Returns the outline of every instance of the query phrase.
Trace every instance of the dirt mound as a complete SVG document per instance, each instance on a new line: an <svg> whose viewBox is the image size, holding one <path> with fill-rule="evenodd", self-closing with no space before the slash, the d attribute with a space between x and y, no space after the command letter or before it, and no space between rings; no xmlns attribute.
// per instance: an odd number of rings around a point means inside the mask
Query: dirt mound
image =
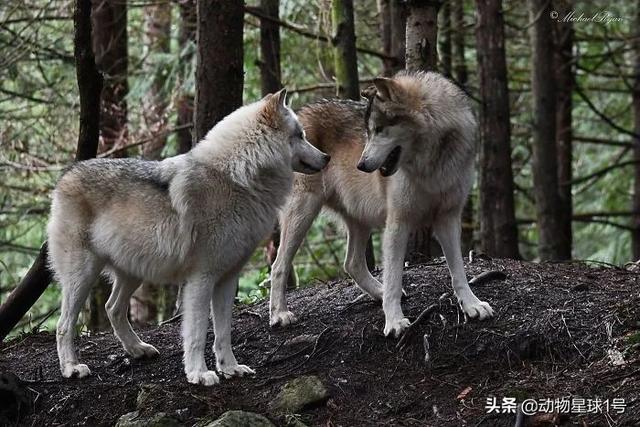
<svg viewBox="0 0 640 427"><path fill-rule="evenodd" d="M640 421L640 289L637 274L622 269L594 268L579 264L537 264L503 260L478 260L466 268L470 276L489 270L504 270L508 279L475 286L476 295L492 304L497 316L490 321L465 323L452 298L446 263L418 265L405 269L404 284L408 297L403 303L406 315L412 320L434 302L438 305L415 329L415 334L398 350L396 340L383 338L383 314L379 305L367 299L352 302L361 292L347 279L289 293L290 306L301 322L291 328L271 330L268 326L268 303L239 307L234 316L234 349L239 361L257 369L256 377L226 380L211 389L187 384L182 370L179 326L176 322L140 332L144 340L155 345L161 352L159 359L143 361L129 360L111 333L86 336L78 340L81 360L89 365L94 375L84 380L63 380L58 371L54 335L45 333L33 334L4 344L0 352L0 366L18 375L32 395L33 407L19 413L18 425L47 425L64 424L113 425L122 414L136 410L136 398L142 385L157 384L143 411L151 413L163 411L188 426L202 418L213 419L229 409L241 409L263 414L280 426L297 420L309 425L469 425L510 426L523 414L488 412L487 403L494 397L500 406L503 398L607 400L624 399L625 411L620 414L613 407L562 414L563 410L526 417L529 426L553 422L577 425L637 425ZM329 390L329 400L294 417L272 413L270 404L287 381L305 374L317 375ZM215 366L210 346L207 350L208 366ZM208 343L214 342L210 331Z"/></svg>

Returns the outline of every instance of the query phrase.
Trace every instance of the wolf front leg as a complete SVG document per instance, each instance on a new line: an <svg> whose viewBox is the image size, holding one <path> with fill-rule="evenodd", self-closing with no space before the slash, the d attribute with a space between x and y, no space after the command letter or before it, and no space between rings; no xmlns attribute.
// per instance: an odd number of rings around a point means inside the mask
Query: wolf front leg
<svg viewBox="0 0 640 427"><path fill-rule="evenodd" d="M182 331L184 351L184 367L188 382L210 386L218 383L219 379L215 372L207 369L204 354L207 330L209 322L209 309L215 278L205 274L189 279L184 288L183 303L183 314Z"/></svg>
<svg viewBox="0 0 640 427"><path fill-rule="evenodd" d="M383 309L385 316L385 325L384 332L385 336L392 335L397 338L410 324L409 320L404 317L401 306L402 288L402 275L407 244L409 236L409 229L406 223L399 221L394 218L389 218L388 217L383 236Z"/></svg>
<svg viewBox="0 0 640 427"><path fill-rule="evenodd" d="M437 219L434 224L434 231L444 253L451 276L453 289L462 310L469 318L476 318L483 320L493 316L493 310L489 304L478 299L474 294L470 288L465 274L460 241L461 228L460 215L456 213L451 213Z"/></svg>
<svg viewBox="0 0 640 427"><path fill-rule="evenodd" d="M242 376L246 374L255 374L255 371L245 365L239 365L232 350L231 338L232 311L235 297L238 286L238 274L233 274L232 276L218 283L214 286L213 295L211 302L212 315L215 337L213 349L216 357L216 364L218 372L222 374L226 377L237 376Z"/></svg>

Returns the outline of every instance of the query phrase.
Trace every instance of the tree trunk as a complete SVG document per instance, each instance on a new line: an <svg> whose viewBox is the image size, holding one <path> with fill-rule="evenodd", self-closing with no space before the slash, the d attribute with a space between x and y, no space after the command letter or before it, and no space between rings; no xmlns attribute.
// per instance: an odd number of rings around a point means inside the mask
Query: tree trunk
<svg viewBox="0 0 640 427"><path fill-rule="evenodd" d="M344 98L358 100L360 96L357 61L355 29L354 25L353 0L332 0L331 8L334 54L335 77L336 81L338 96Z"/></svg>
<svg viewBox="0 0 640 427"><path fill-rule="evenodd" d="M153 80L150 90L149 96L146 100L144 108L144 118L147 123L147 127L152 135L158 135L149 142L143 145L142 152L144 159L159 160L167 140L167 136L163 133L167 124L166 109L168 104L167 93L164 89L167 74L161 63L145 63L146 75L151 76ZM172 5L168 2L159 2L145 6L145 16L146 24L145 43L148 50L154 54L166 54L170 53L171 29L171 13Z"/></svg>
<svg viewBox="0 0 640 427"><path fill-rule="evenodd" d="M464 17L464 9L463 0L453 0L452 15L452 38L453 44L452 49L452 53L454 65L454 76L460 86L467 91L468 78L468 74L465 56L465 32L464 28L465 24Z"/></svg>
<svg viewBox="0 0 640 427"><path fill-rule="evenodd" d="M260 38L261 60L259 63L260 69L262 96L276 92L282 88L281 77L280 50L280 38L279 25L268 19L260 19ZM279 15L279 0L261 0L260 7L263 13L267 16L278 19Z"/></svg>
<svg viewBox="0 0 640 427"><path fill-rule="evenodd" d="M435 71L437 68L437 18L439 9L442 2L437 0L410 0L407 4L409 5L406 29L406 66L408 70L414 70Z"/></svg>
<svg viewBox="0 0 640 427"><path fill-rule="evenodd" d="M556 134L559 194L561 215L560 222L561 236L558 249L561 259L571 259L572 245L572 214L573 216L571 186L570 182L572 178L572 95L574 84L574 74L572 50L573 46L573 27L571 22L560 22L556 20L554 25L555 45L554 59L555 63L555 78L557 83L556 98ZM561 0L554 2L554 7L559 16L565 16L573 9L572 0Z"/></svg>
<svg viewBox="0 0 640 427"><path fill-rule="evenodd" d="M100 99L103 83L103 77L97 69L92 48L91 4L90 0L76 0L74 15L74 54L80 101L79 132L75 160L80 161L95 157L98 149L99 133L100 103L95 101ZM48 256L47 243L45 242L29 271L0 308L0 340L4 340L9 333L45 291L52 279L52 273L49 269L46 261Z"/></svg>
<svg viewBox="0 0 640 427"><path fill-rule="evenodd" d="M244 1L232 0L199 0L197 4L197 55L196 78L195 117L195 141L201 140L212 127L222 119L242 105L243 83L243 39Z"/></svg>
<svg viewBox="0 0 640 427"><path fill-rule="evenodd" d="M480 135L481 139L479 167L480 221L480 233L482 250L488 255L503 258L519 258L516 220L515 219L513 177L511 161L509 97L508 93L503 13L501 0L476 1L477 9L476 44L479 72L479 89L482 102L480 108Z"/></svg>
<svg viewBox="0 0 640 427"><path fill-rule="evenodd" d="M189 77L186 72L191 70L195 49L197 20L196 0L183 0L179 2L180 18L180 24L178 38L178 42L180 53L180 82L184 86ZM193 123L194 117L194 98L192 93L189 93L183 88L178 96L176 104L177 114L176 127L181 128L177 133L178 145L178 153L185 153L189 151L193 145L194 139L192 130L193 125L189 128L183 128L186 124ZM165 304L165 308L169 306Z"/></svg>
<svg viewBox="0 0 640 427"><path fill-rule="evenodd" d="M558 175L556 137L556 100L554 75L552 27L550 18L551 6L549 0L528 0L529 18L532 24L529 28L532 48L532 74L531 78L533 119L533 156L532 167L539 236L538 240L539 256L540 260L559 260L564 258L561 248L562 234L560 200L558 189Z"/></svg>
<svg viewBox="0 0 640 427"><path fill-rule="evenodd" d="M438 1L424 0L410 0L408 4L408 13L406 25L406 66L409 71L435 71L437 67L437 18L439 9L442 3ZM431 237L432 233L431 228L427 227L412 232L408 241L407 260L414 263L427 261L439 252L439 247Z"/></svg>
<svg viewBox="0 0 640 427"><path fill-rule="evenodd" d="M636 135L633 139L634 148L633 153L634 158L637 162L634 169L635 174L634 189L632 205L632 211L635 213L632 220L632 225L634 229L632 233L632 253L634 262L640 258L640 213L640 181L640 29L640 0L636 6L636 36L633 40L634 62L634 70L635 78L632 96L633 113L634 123L634 132Z"/></svg>
<svg viewBox="0 0 640 427"><path fill-rule="evenodd" d="M451 1L445 1L442 6L441 13L440 38L439 48L442 67L442 74L448 77L452 76L452 25ZM464 29L460 28L457 30L461 31Z"/></svg>
<svg viewBox="0 0 640 427"><path fill-rule="evenodd" d="M451 9L451 20L452 60L453 76L457 83L466 91L468 83L468 75L465 54L465 34L463 0L454 0ZM474 225L473 198L469 197L463 210L462 217L462 227L461 240L463 253L473 249L474 245Z"/></svg>
<svg viewBox="0 0 640 427"><path fill-rule="evenodd" d="M94 30L93 45L97 65L104 75L104 85L102 93L101 110L101 140L100 152L126 145L127 131L126 127L127 117L127 109L126 96L128 92L128 66L127 9L126 2L118 0L99 0L93 3L92 20ZM126 152L121 152L119 156L125 156Z"/></svg>
<svg viewBox="0 0 640 427"><path fill-rule="evenodd" d="M390 0L390 53L395 59L394 65L391 70L393 74L405 68L406 63L405 59L406 53L406 34L407 8L404 0Z"/></svg>
<svg viewBox="0 0 640 427"><path fill-rule="evenodd" d="M383 52L388 56L394 57L391 59L383 59L383 74L390 77L400 70L404 68L405 62L406 13L406 8L402 0L378 0L377 5L380 18L380 31L383 48Z"/></svg>
<svg viewBox="0 0 640 427"><path fill-rule="evenodd" d="M104 75L105 80L101 100L101 117L100 126L101 142L100 151L104 152L114 148L125 146L127 137L127 103L126 98L128 91L128 48L127 25L127 2L116 0L99 0L93 3L92 20L94 27L93 47L97 65ZM110 329L110 324L104 307L109 296L110 290L110 285L106 279L101 276L91 293L89 304L88 328L93 331L100 331ZM119 157L127 156L126 150L114 154Z"/></svg>

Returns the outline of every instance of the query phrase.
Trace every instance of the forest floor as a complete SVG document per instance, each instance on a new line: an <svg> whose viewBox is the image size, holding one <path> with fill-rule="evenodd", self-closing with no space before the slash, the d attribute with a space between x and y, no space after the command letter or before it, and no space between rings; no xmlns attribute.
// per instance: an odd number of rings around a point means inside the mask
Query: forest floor
<svg viewBox="0 0 640 427"><path fill-rule="evenodd" d="M121 415L136 409L136 398L143 384L157 384L147 411L164 411L188 426L202 419L213 419L229 409L241 409L265 415L277 425L287 425L296 420L308 425L506 426L519 425L640 425L640 274L619 268L591 267L578 263L531 263L506 260L477 259L466 267L469 277L490 270L504 271L508 278L474 286L476 295L492 304L497 316L486 322L465 322L451 297L449 273L444 262L406 267L403 279L407 297L403 304L405 314L414 321L424 309L436 302L435 311L415 326L413 335L401 349L396 348L397 340L383 337L383 314L380 306L367 298L352 302L361 293L350 280L334 281L288 293L290 308L298 315L299 323L283 330L268 327L268 302L238 307L234 314L233 343L237 358L257 370L255 377L230 379L210 388L187 384L183 371L179 321L140 331L142 338L160 349L161 357L151 360L129 361L111 332L78 338L81 360L90 366L93 375L85 379L63 380L59 373L53 334L40 332L19 337L0 347L0 368L17 374L34 403L13 417L13 425L113 425ZM273 413L269 404L288 380L307 374L317 375L329 390L329 399L292 417ZM576 400L573 414L563 409L522 418L522 412L490 413L486 402L494 397L500 407L504 398L608 400L625 399L626 410L619 415L617 408L580 408L580 400ZM206 355L209 366L215 366L209 344ZM429 344L429 362L425 362L425 339ZM214 340L210 330L208 344Z"/></svg>

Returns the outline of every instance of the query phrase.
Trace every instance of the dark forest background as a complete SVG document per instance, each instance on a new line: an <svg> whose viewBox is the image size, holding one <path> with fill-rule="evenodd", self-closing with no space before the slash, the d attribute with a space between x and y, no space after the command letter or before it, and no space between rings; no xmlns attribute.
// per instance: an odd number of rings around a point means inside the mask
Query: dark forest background
<svg viewBox="0 0 640 427"><path fill-rule="evenodd" d="M378 75L390 75L403 68L439 71L467 90L479 118L477 178L464 218L464 247L498 257L543 261L587 260L620 265L640 259L640 2L599 1L337 0L255 0L251 1L139 0L95 0L90 3L94 60L104 79L101 95L92 101L100 111L98 157L142 157L153 161L187 151L214 123L235 108L285 86L295 109L313 100L334 97L355 98ZM79 52L74 50L74 13L77 2L66 0L30 0L0 3L0 303L4 301L27 272L44 241L51 191L65 166L74 160L79 133ZM338 225L320 217L296 257L296 274L300 286L341 276L345 239ZM178 288L159 288L145 283L132 300L131 318L138 323L157 323L175 315ZM266 244L257 250L241 280L239 299L247 304L267 296L270 251ZM18 331L54 326L59 300L59 287L50 285L19 325ZM82 323L91 331L106 328L102 307L108 293L104 283L96 286ZM412 262L439 256L438 249L422 236L413 238ZM379 260L379 236L373 236L374 253Z"/></svg>

